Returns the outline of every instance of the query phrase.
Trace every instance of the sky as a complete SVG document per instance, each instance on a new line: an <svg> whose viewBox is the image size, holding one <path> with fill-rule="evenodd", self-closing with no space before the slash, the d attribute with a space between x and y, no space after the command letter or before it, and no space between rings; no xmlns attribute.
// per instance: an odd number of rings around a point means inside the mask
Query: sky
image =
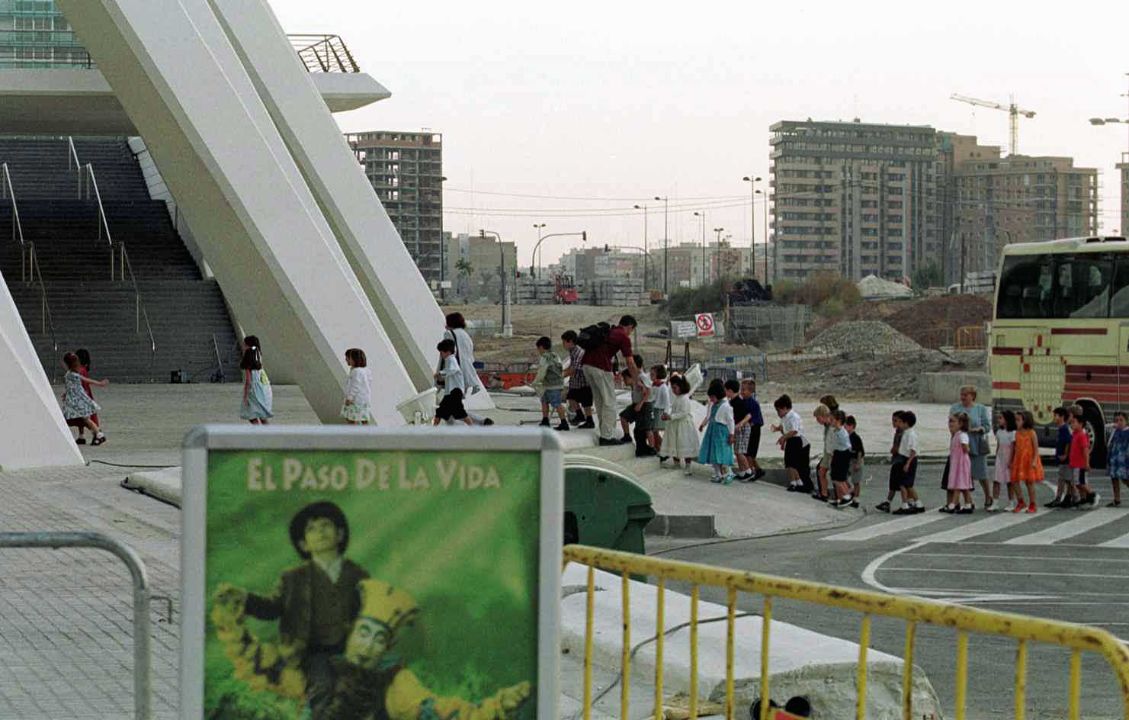
<svg viewBox="0 0 1129 720"><path fill-rule="evenodd" d="M709 241L720 227L738 247L749 247L751 224L763 243L763 207L758 201L752 223L747 175L769 178L769 126L776 121L813 119L923 125L978 136L982 144L1008 145L1008 113L951 101L953 92L1006 104L1011 96L1037 117L1020 120L1020 153L1073 156L1077 166L1098 168L1102 233L1119 228L1119 182L1114 165L1129 148L1129 125L1091 127L1089 117L1129 117L1129 3L1104 0L1077 6L1059 1L910 3L883 0L780 2L603 2L535 3L511 1L406 3L365 0L269 0L288 32L341 34L362 69L391 90L392 98L336 118L344 131L425 129L444 135L445 229L454 232L495 231L518 244L519 264L527 264L538 233L588 232L588 245L643 246L644 217L633 205L646 203L648 246L661 244L664 233L664 204L651 198L667 197L670 242L700 241L703 224L692 212L703 212ZM581 242L577 237L546 239L545 262Z"/></svg>

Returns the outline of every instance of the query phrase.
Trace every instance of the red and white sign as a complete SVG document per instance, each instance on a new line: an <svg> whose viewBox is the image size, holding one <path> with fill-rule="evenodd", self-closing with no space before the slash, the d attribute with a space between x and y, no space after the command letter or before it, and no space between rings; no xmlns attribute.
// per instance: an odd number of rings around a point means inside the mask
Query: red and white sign
<svg viewBox="0 0 1129 720"><path fill-rule="evenodd" d="M711 337L715 335L715 327L714 318L712 313L695 314L695 324L697 328L697 333L698 337Z"/></svg>

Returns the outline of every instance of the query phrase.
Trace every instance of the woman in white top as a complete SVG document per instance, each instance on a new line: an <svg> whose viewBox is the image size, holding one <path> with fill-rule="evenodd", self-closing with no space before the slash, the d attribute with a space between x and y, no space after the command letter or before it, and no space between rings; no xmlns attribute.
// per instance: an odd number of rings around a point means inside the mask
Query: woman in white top
<svg viewBox="0 0 1129 720"><path fill-rule="evenodd" d="M371 414L371 399L372 385L371 372L367 366L367 359L364 351L358 348L350 348L345 353L346 362L350 368L346 383L344 403L340 415L350 424L376 424Z"/></svg>
<svg viewBox="0 0 1129 720"><path fill-rule="evenodd" d="M455 312L447 315L444 338L454 340L456 347L455 356L463 375L463 381L467 401L473 396L485 390L475 367L474 346L473 340L466 329L466 321L461 313Z"/></svg>

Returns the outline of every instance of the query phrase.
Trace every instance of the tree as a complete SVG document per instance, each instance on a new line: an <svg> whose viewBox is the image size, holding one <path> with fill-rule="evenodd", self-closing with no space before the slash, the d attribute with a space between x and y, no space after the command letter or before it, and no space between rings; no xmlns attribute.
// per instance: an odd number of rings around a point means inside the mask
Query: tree
<svg viewBox="0 0 1129 720"><path fill-rule="evenodd" d="M455 293L465 297L469 289L469 279L473 273L474 269L471 263L465 258L460 258L455 265L458 275L458 280L459 286Z"/></svg>
<svg viewBox="0 0 1129 720"><path fill-rule="evenodd" d="M921 265L914 271L911 280L913 288L918 291L923 291L928 288L941 286L943 283L943 279L940 266L934 261L930 261Z"/></svg>

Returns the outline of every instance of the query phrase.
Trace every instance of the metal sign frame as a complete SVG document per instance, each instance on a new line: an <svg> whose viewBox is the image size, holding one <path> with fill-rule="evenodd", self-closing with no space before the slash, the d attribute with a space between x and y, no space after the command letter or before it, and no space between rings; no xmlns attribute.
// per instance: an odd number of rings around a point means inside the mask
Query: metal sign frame
<svg viewBox="0 0 1129 720"><path fill-rule="evenodd" d="M183 443L183 492L181 552L182 577L180 718L197 720L204 715L204 659L206 624L205 568L208 453L214 451L460 452L540 452L540 538L538 556L538 660L536 698L539 720L556 719L558 706L560 605L564 499L563 450L557 435L547 431L515 428L511 429L432 428L412 430L382 430L371 427L206 425L190 430Z"/></svg>

